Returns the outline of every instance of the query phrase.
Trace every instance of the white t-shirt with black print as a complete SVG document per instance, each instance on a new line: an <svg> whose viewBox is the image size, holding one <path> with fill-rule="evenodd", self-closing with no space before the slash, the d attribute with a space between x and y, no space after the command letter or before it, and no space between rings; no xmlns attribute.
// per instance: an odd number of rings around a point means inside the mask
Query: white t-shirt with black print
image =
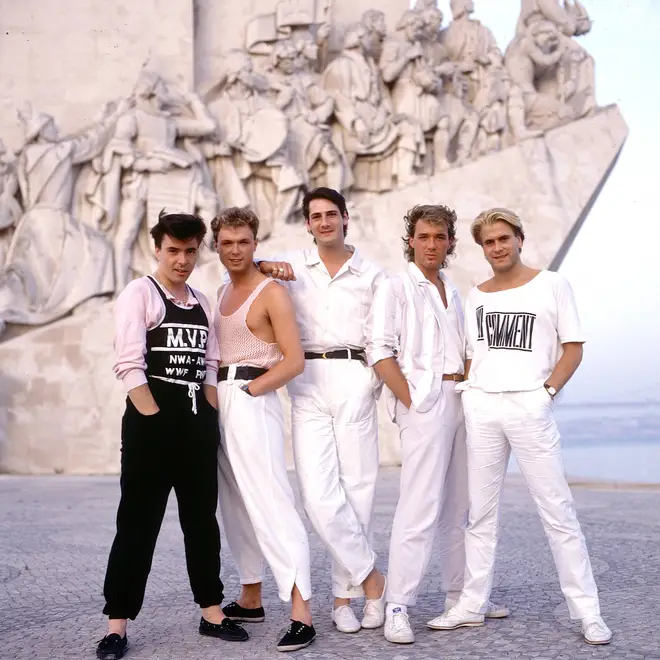
<svg viewBox="0 0 660 660"><path fill-rule="evenodd" d="M504 392L531 391L542 387L554 369L561 354L561 344L584 341L573 293L569 282L559 273L543 270L528 283L519 287L502 291L486 293L475 287L468 294L465 310L466 357L472 361L466 385L491 393Z"/></svg>

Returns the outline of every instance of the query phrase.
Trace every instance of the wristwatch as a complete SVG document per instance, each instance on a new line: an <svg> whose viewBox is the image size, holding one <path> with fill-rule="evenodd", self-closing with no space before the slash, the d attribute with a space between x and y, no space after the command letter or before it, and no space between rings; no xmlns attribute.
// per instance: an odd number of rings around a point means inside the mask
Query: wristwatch
<svg viewBox="0 0 660 660"><path fill-rule="evenodd" d="M555 399L553 398L556 396L557 392L555 388L551 386L546 383L544 386L551 398Z"/></svg>
<svg viewBox="0 0 660 660"><path fill-rule="evenodd" d="M250 396L254 396L251 392L249 388L249 383L245 383L239 387L239 388Z"/></svg>

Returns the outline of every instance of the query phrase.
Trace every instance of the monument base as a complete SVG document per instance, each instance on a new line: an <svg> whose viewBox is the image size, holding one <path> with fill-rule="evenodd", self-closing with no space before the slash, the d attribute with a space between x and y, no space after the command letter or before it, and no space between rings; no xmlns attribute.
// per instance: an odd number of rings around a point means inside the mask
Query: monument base
<svg viewBox="0 0 660 660"><path fill-rule="evenodd" d="M469 223L483 209L495 206L507 206L519 213L525 224L527 238L522 256L529 265L542 268L557 268L615 163L628 132L617 107L607 107L590 117L553 130L543 136L482 158L462 168L436 175L407 188L356 202L357 218L349 226L348 242L357 246L364 254L394 272L404 266L400 239L405 211L417 203L443 203L455 208L459 217L457 258L447 271L464 295L471 286L488 277L490 272L480 250L469 237ZM0 343L0 472L23 474L98 474L119 472L120 425L124 402L122 386L113 378L113 330L112 303L103 303L87 311ZM311 245L311 239L302 226L288 225L277 229L276 236L259 248L261 257ZM399 462L399 441L395 426L388 419L380 403L380 432L381 464L391 465ZM195 271L191 283L213 299L222 272L217 260L210 260Z"/></svg>

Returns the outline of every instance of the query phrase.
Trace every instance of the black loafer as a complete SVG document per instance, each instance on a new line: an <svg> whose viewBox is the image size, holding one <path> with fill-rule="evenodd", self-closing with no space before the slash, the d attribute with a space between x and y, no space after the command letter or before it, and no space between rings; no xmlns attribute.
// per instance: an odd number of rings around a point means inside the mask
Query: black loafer
<svg viewBox="0 0 660 660"><path fill-rule="evenodd" d="M309 626L299 621L292 620L288 630L279 642L277 646L277 651L286 652L297 651L310 645L314 640L316 636L315 630L313 626Z"/></svg>
<svg viewBox="0 0 660 660"><path fill-rule="evenodd" d="M256 623L265 621L265 612L263 607L253 608L245 608L236 602L234 601L222 608L222 610L226 617L236 622Z"/></svg>
<svg viewBox="0 0 660 660"><path fill-rule="evenodd" d="M224 619L221 624L215 624L207 621L202 617L200 621L199 632L202 635L208 636L231 642L243 642L248 640L249 636L246 630L241 626L227 618Z"/></svg>
<svg viewBox="0 0 660 660"><path fill-rule="evenodd" d="M115 633L107 634L102 640L99 641L96 651L96 656L101 660L119 660L123 657L128 645L126 634L122 637Z"/></svg>

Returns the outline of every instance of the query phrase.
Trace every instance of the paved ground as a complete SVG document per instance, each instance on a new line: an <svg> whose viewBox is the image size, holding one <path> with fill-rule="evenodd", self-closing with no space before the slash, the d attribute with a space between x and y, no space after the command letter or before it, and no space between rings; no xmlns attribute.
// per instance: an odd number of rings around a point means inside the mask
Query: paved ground
<svg viewBox="0 0 660 660"><path fill-rule="evenodd" d="M502 514L503 529L496 573L494 599L511 607L511 618L490 622L483 628L438 633L425 629L425 622L437 613L443 598L439 591L438 564L433 562L418 605L411 614L418 641L412 646L393 646L384 640L381 629L346 636L334 631L328 620L330 608L328 558L315 533L310 535L313 556L314 612L318 635L316 643L293 657L320 660L361 658L365 660L439 660L521 658L576 660L591 658L660 660L660 632L657 613L660 606L660 492L576 488L574 492L601 593L603 614L616 635L610 647L589 647L581 641L578 624L570 622L556 580L549 550L525 488L514 478L507 483ZM0 477L0 659L29 659L94 658L95 641L104 633L101 589L108 549L112 540L118 489L116 478L26 478ZM267 623L248 626L253 638L248 643L231 646L197 635L198 614L188 591L181 536L172 499L157 548L143 612L128 633L131 647L128 657L137 660L190 660L214 658L276 658L275 643L287 623L287 609L277 599L272 578L266 582ZM381 567L385 568L390 525L397 494L398 470L386 469L381 475L377 504L375 541ZM237 579L230 557L223 551L223 575L229 600L238 592Z"/></svg>

